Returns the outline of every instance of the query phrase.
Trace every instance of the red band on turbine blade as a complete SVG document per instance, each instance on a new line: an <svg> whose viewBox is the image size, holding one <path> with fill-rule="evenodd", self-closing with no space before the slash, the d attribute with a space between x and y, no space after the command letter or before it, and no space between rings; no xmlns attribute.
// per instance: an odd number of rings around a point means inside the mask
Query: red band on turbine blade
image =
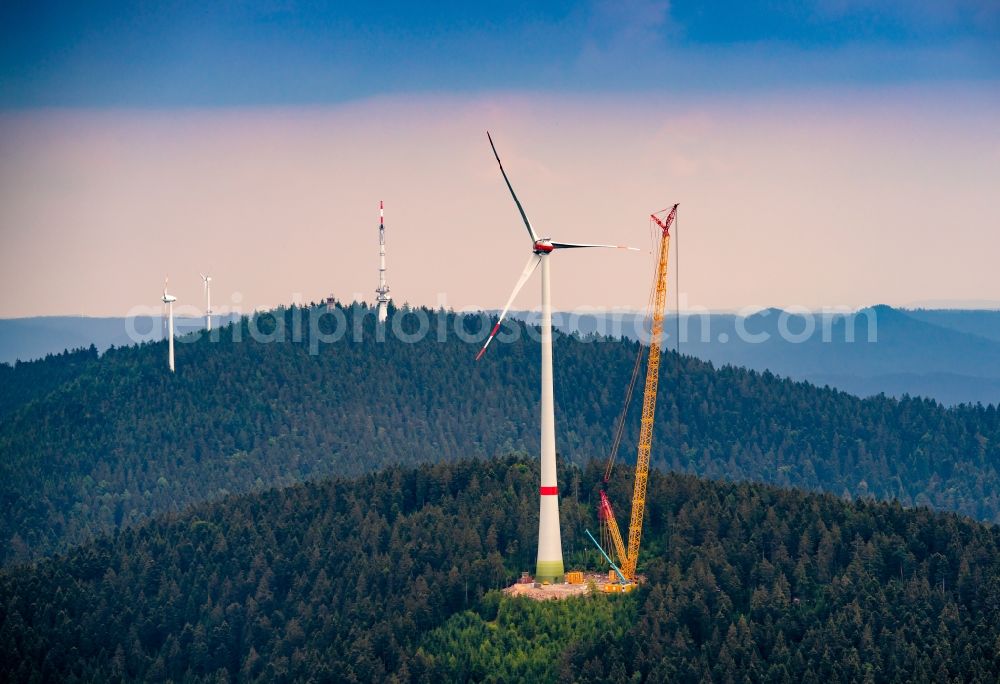
<svg viewBox="0 0 1000 684"><path fill-rule="evenodd" d="M498 322L493 329L490 334L491 339L495 334L496 334L500 327L500 322Z"/></svg>
<svg viewBox="0 0 1000 684"><path fill-rule="evenodd" d="M558 495L558 487L551 487L541 486L540 489L540 495Z"/></svg>

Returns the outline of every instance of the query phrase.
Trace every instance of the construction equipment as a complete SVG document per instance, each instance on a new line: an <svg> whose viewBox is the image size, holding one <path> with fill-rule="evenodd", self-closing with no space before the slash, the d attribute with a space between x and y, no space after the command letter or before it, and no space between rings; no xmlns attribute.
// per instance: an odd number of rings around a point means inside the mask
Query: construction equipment
<svg viewBox="0 0 1000 684"><path fill-rule="evenodd" d="M676 217L678 204L674 204L672 208L651 214L651 219L661 230L651 311L652 323L635 472L635 477L627 549L623 541L611 503L605 491L616 459L617 445L620 441L620 434L616 437L606 469L601 489L598 515L603 531L610 540L619 562L617 567L593 536L588 534L620 577L622 585L633 585L636 581L636 570L641 540L657 392L666 295L670 233L670 228ZM626 403L619 426L620 432L631 395L631 386L626 396ZM658 215L668 212L662 221ZM634 372L632 382L636 382Z"/></svg>
<svg viewBox="0 0 1000 684"><path fill-rule="evenodd" d="M629 581L618 566L612 560L593 536L589 529L585 529L585 532L601 553L608 562L612 569L609 573L609 582L604 587L604 592L627 592L634 586L634 582Z"/></svg>

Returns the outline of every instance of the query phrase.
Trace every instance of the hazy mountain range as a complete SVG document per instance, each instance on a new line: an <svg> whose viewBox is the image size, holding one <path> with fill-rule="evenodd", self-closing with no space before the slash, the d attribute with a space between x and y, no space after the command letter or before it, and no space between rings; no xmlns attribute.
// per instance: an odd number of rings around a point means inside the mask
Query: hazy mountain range
<svg viewBox="0 0 1000 684"><path fill-rule="evenodd" d="M833 387L864 397L882 393L892 396L924 396L952 406L961 403L1000 404L1000 311L980 310L902 310L883 305L848 314L797 314L771 308L746 317L725 313L673 316L665 322L666 346L675 350L680 337L680 351L718 365L731 364ZM648 340L648 324L642 314L619 314L555 315L554 323L566 331L584 334L596 333ZM517 315L531 322L537 313L522 313Z"/></svg>
<svg viewBox="0 0 1000 684"><path fill-rule="evenodd" d="M41 316L20 318L0 319L0 364L34 360L69 349L85 348L94 345L101 354L112 346L117 347L164 339L165 321L158 316L115 317L59 316ZM204 326L204 317L175 317L175 330L178 336L200 329ZM231 321L232 316L217 316L212 318L219 326Z"/></svg>

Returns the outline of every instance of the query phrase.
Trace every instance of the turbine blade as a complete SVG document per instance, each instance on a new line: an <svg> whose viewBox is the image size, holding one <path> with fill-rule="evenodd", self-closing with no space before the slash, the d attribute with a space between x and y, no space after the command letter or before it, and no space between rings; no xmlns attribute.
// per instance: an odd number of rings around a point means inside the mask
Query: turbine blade
<svg viewBox="0 0 1000 684"><path fill-rule="evenodd" d="M624 249L634 251L639 251L639 248L623 245L598 244L578 243L552 242L552 246L558 249L571 248L609 248Z"/></svg>
<svg viewBox="0 0 1000 684"><path fill-rule="evenodd" d="M517 197L505 172L494 144L488 130L487 132L488 138L504 179L526 227L532 242L536 242L538 238L532 227L520 202Z"/></svg>
<svg viewBox="0 0 1000 684"><path fill-rule="evenodd" d="M530 277L540 262L542 257L537 254L532 254L513 290L496 324L476 357L477 362L483 356L490 343L497 333L513 302L519 292Z"/></svg>

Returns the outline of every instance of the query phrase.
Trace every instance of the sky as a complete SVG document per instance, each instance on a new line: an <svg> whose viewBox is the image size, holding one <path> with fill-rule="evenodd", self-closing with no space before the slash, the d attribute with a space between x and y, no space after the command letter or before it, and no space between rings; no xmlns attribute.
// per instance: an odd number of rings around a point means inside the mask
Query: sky
<svg viewBox="0 0 1000 684"><path fill-rule="evenodd" d="M390 287L396 302L460 308L500 308L530 253L529 242L491 155L484 131L491 130L514 186L538 231L555 239L636 244L641 252L570 252L553 257L553 300L556 308L642 308L653 272L648 213L680 202L674 281L684 306L726 310L765 306L858 307L872 304L1000 306L1000 223L994 205L1000 182L1000 4L993 2L667 2L341 3L289 2L53 3L12 0L0 9L0 317L63 314L122 315L156 305L166 274L180 303L195 314L202 305L201 271L212 273L214 307L248 309L326 297L371 299L377 282L377 206L385 199ZM538 306L537 282L518 298L519 309Z"/></svg>

